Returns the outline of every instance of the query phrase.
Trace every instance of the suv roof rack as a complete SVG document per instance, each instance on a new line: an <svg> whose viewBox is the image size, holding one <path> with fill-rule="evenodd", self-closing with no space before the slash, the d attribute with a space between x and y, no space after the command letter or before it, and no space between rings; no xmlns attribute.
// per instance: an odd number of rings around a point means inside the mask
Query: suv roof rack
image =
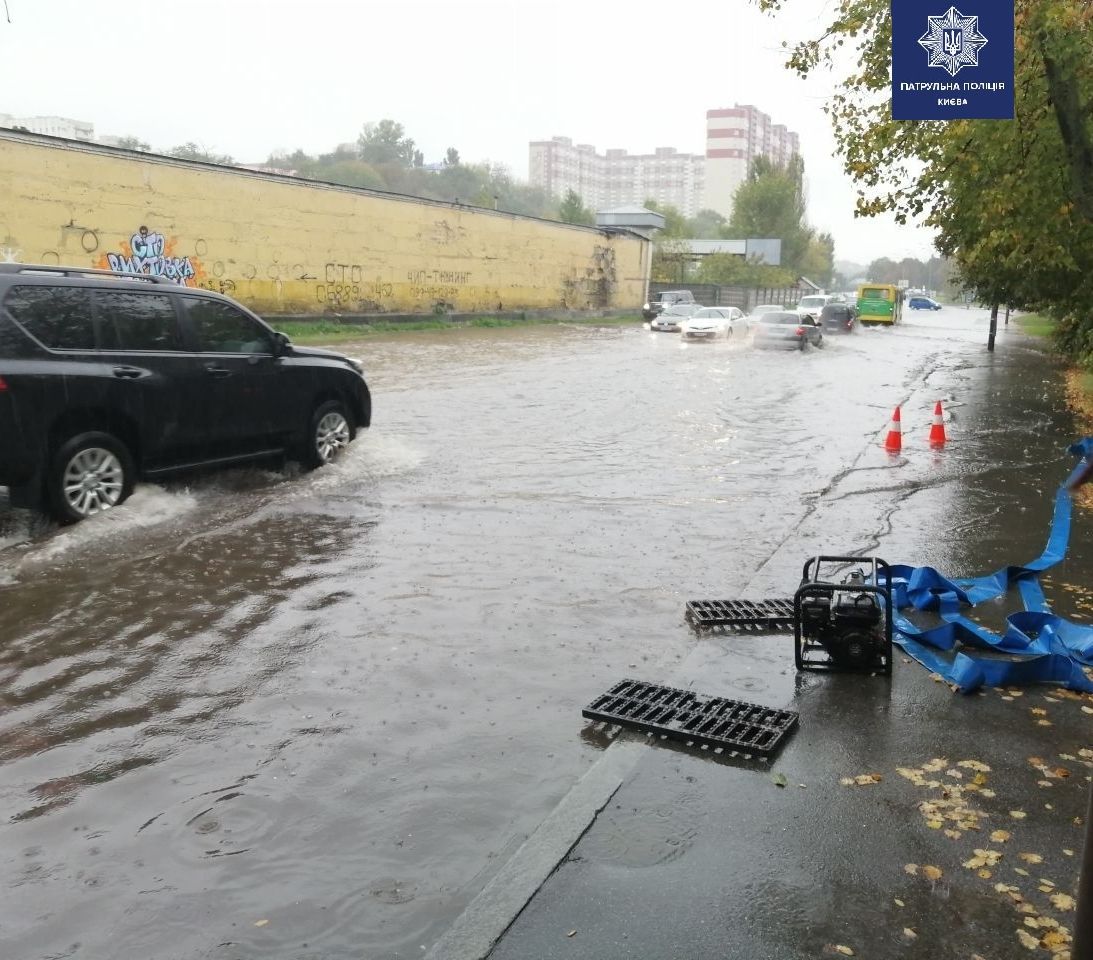
<svg viewBox="0 0 1093 960"><path fill-rule="evenodd" d="M129 281L141 281L160 284L174 284L168 277L143 274L120 273L104 269L16 263L0 263L0 274L57 275L69 277L89 277Z"/></svg>

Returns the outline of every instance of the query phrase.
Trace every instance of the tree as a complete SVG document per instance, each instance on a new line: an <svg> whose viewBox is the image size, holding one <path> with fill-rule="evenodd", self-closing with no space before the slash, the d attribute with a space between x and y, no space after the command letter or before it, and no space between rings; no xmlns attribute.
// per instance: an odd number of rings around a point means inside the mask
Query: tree
<svg viewBox="0 0 1093 960"><path fill-rule="evenodd" d="M142 152L151 152L151 145L133 136L118 137L114 145L119 148Z"/></svg>
<svg viewBox="0 0 1093 960"><path fill-rule="evenodd" d="M943 123L892 121L889 106L891 27L889 0L839 0L821 37L799 45L791 51L788 65L804 77L823 67L837 72L838 86L828 110L845 168L858 184L858 215L892 214L900 224L916 218L937 230L936 248L951 261L955 281L977 292L984 302L1050 309L1063 317L1059 341L1071 354L1093 362L1093 217L1093 6L1083 0L1015 0L1015 122L960 120ZM758 0L768 10L790 5L793 0Z"/></svg>
<svg viewBox="0 0 1093 960"><path fill-rule="evenodd" d="M697 239L718 239L725 238L724 233L728 226L726 219L719 213L711 209L702 209L694 217L687 220L687 231L689 237Z"/></svg>
<svg viewBox="0 0 1093 960"><path fill-rule="evenodd" d="M454 147L449 147L446 152L445 158L443 162L446 167L454 167L460 165L460 155L458 150Z"/></svg>
<svg viewBox="0 0 1093 960"><path fill-rule="evenodd" d="M397 167L410 167L415 165L415 142L406 136L403 125L390 119L384 119L376 123L366 123L358 139L359 158L367 163L378 165L389 165Z"/></svg>
<svg viewBox="0 0 1093 960"><path fill-rule="evenodd" d="M570 189L560 205L559 210L559 219L572 224L591 225L595 224L595 217L592 211L584 207L582 199L574 190Z"/></svg>
<svg viewBox="0 0 1093 960"><path fill-rule="evenodd" d="M813 232L805 222L804 166L800 156L793 156L787 165L779 166L761 154L753 161L748 177L737 190L734 199L730 230L736 238L765 238L780 239L782 243L781 263L798 274L802 273Z"/></svg>
<svg viewBox="0 0 1093 960"><path fill-rule="evenodd" d="M715 253L703 257L693 277L697 282L728 285L771 288L789 286L795 282L796 276L790 271L780 267L764 264L757 260L751 260L729 253Z"/></svg>
<svg viewBox="0 0 1093 960"><path fill-rule="evenodd" d="M235 162L232 156L225 154L218 154L191 141L166 151L166 155L189 160L193 160L216 164L231 165Z"/></svg>
<svg viewBox="0 0 1093 960"><path fill-rule="evenodd" d="M666 220L665 226L658 234L658 238L679 238L688 236L686 219L678 209L669 204L660 204L652 199L647 199L643 205L648 210L662 214Z"/></svg>

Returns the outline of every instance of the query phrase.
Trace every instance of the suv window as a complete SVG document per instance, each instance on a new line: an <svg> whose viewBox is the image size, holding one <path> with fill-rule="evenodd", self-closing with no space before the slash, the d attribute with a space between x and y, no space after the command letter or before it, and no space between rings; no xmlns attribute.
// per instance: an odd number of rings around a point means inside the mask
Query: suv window
<svg viewBox="0 0 1093 960"><path fill-rule="evenodd" d="M102 349L132 351L175 351L181 348L178 336L175 309L169 296L141 293L96 291L95 300L99 318Z"/></svg>
<svg viewBox="0 0 1093 960"><path fill-rule="evenodd" d="M88 290L72 287L36 286L13 286L3 304L11 317L29 334L47 348L61 350L91 350L96 347L90 295Z"/></svg>
<svg viewBox="0 0 1093 960"><path fill-rule="evenodd" d="M207 352L254 354L273 353L273 344L268 332L251 318L229 304L199 299L184 300L200 351Z"/></svg>

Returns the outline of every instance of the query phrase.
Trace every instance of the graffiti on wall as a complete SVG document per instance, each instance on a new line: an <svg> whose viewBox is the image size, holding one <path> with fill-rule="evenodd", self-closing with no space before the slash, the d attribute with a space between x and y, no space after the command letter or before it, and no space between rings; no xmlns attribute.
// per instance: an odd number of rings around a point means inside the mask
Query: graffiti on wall
<svg viewBox="0 0 1093 960"><path fill-rule="evenodd" d="M177 240L148 230L143 224L127 241L122 243L120 252L108 252L101 256L96 266L123 274L138 274L164 277L181 286L196 286L204 274L200 261L193 257L176 255Z"/></svg>

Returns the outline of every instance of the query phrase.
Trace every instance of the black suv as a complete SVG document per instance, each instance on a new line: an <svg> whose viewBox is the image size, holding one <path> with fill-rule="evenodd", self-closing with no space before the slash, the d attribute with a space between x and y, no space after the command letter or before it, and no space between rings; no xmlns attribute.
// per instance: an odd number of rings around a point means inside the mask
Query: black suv
<svg viewBox="0 0 1093 960"><path fill-rule="evenodd" d="M371 398L359 363L333 352L297 347L231 298L199 289L179 286L164 278L73 268L0 264L0 485L9 486L13 505L44 506L61 521L74 522L120 503L131 493L136 479L284 455L316 468L335 457L371 419Z"/></svg>

